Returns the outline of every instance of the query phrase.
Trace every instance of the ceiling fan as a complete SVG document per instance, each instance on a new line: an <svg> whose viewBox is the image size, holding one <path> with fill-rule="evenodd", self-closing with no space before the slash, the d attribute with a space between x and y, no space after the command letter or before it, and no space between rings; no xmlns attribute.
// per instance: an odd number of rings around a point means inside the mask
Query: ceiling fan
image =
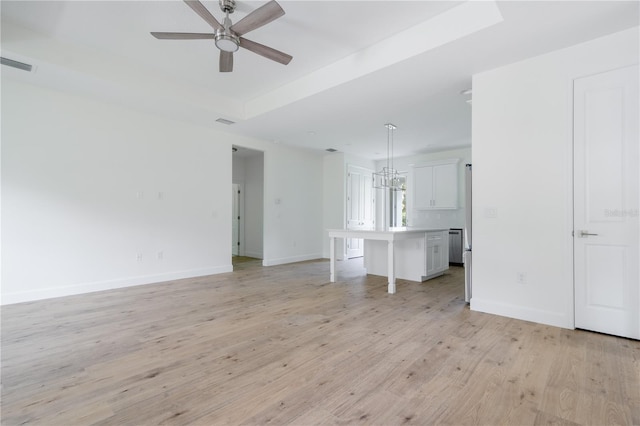
<svg viewBox="0 0 640 426"><path fill-rule="evenodd" d="M233 53L242 47L267 58L285 65L291 61L292 56L267 46L247 39L241 36L262 26L284 15L284 11L276 1L272 0L250 13L233 25L228 15L234 12L236 5L235 0L219 0L219 6L226 15L222 25L199 0L184 0L184 2L214 29L216 33L189 33L167 32L150 32L153 36L159 39L190 40L195 39L213 39L220 52L219 65L220 72L231 72L233 68Z"/></svg>

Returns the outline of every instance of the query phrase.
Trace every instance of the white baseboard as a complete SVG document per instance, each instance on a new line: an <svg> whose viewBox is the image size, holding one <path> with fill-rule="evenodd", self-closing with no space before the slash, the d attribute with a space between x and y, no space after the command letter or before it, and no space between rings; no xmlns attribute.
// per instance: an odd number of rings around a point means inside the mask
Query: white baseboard
<svg viewBox="0 0 640 426"><path fill-rule="evenodd" d="M319 254L312 254L295 256L283 258L273 259L263 259L263 266L273 266L278 265L298 262L305 261L309 260L322 259L322 255L318 253Z"/></svg>
<svg viewBox="0 0 640 426"><path fill-rule="evenodd" d="M568 314L541 310L532 308L509 304L505 304L488 300L480 299L476 297L472 297L470 301L470 310L477 311L522 320L569 329L574 329L574 320Z"/></svg>
<svg viewBox="0 0 640 426"><path fill-rule="evenodd" d="M233 271L232 265L226 265L222 266L150 275L88 283L82 283L70 286L40 289L22 292L15 292L2 294L0 305L5 305L54 298L121 288L162 282L195 277L224 273Z"/></svg>

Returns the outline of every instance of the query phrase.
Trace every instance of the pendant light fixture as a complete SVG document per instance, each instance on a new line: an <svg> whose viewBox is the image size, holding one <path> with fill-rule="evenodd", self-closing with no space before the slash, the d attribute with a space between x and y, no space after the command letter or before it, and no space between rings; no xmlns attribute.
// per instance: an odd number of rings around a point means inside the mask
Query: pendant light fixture
<svg viewBox="0 0 640 426"><path fill-rule="evenodd" d="M387 129L387 160L386 167L383 167L381 171L373 173L373 184L374 188L391 190L396 191L401 191L402 189L403 180L400 174L393 166L393 154L394 132L398 127L391 123L388 123L384 125Z"/></svg>

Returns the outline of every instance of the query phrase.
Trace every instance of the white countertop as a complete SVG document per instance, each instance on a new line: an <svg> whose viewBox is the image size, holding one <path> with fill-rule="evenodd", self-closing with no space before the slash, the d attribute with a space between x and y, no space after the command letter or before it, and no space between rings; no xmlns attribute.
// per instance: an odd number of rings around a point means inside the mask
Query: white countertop
<svg viewBox="0 0 640 426"><path fill-rule="evenodd" d="M432 232L449 231L449 228L424 228L402 227L393 227L386 230L368 229L328 229L329 234L344 233L349 233L353 232L358 233L372 233L370 234L379 233L417 233Z"/></svg>
<svg viewBox="0 0 640 426"><path fill-rule="evenodd" d="M443 229L437 228L433 229L404 227L398 227L386 230L364 229L328 229L328 235L330 239L339 238L356 238L368 240L379 240L394 241L419 238L430 232L437 232L448 231L448 229Z"/></svg>

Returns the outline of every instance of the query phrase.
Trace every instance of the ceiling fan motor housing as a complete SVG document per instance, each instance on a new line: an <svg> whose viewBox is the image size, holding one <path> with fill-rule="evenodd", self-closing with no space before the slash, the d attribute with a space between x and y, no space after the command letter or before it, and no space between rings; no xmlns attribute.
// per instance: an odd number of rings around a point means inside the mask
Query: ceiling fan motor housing
<svg viewBox="0 0 640 426"><path fill-rule="evenodd" d="M233 13L235 9L236 5L236 4L235 0L219 0L219 5L221 10L225 13Z"/></svg>

